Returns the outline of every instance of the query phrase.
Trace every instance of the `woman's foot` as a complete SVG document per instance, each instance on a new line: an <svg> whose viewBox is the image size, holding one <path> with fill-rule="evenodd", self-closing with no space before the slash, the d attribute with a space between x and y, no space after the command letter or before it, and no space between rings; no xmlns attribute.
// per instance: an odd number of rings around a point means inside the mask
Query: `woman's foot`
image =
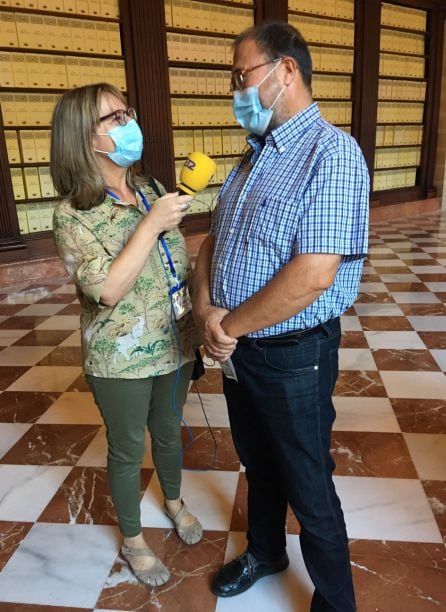
<svg viewBox="0 0 446 612"><path fill-rule="evenodd" d="M121 554L128 563L134 575L139 581L147 586L159 586L165 583L170 577L169 571L160 560L147 545L141 533L134 537L124 538L124 543L121 549Z"/></svg>
<svg viewBox="0 0 446 612"><path fill-rule="evenodd" d="M189 512L185 504L181 498L174 500L165 500L164 510L167 516L173 521L177 534L183 542L189 545L196 544L202 539L203 533L202 526L196 517Z"/></svg>

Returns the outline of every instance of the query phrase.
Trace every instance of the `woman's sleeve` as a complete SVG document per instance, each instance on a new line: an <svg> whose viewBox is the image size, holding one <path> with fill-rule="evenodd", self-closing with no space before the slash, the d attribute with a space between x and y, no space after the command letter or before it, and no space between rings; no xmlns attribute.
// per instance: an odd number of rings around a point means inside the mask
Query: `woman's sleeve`
<svg viewBox="0 0 446 612"><path fill-rule="evenodd" d="M81 291L95 302L100 305L102 286L108 274L113 258L104 248L94 235L75 214L56 208L53 219L54 237L57 250L72 280Z"/></svg>

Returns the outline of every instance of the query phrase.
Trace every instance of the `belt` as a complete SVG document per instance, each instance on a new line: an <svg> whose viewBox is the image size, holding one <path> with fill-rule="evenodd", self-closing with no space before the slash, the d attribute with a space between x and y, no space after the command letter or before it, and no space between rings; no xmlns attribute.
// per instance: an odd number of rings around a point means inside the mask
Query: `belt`
<svg viewBox="0 0 446 612"><path fill-rule="evenodd" d="M298 344L303 339L323 331L328 334L332 325L333 324L338 322L339 318L335 318L311 328L303 330L299 330L289 333L259 338L253 338L246 336L242 336L238 338L238 343L242 345L248 345L261 347L264 346L288 346Z"/></svg>

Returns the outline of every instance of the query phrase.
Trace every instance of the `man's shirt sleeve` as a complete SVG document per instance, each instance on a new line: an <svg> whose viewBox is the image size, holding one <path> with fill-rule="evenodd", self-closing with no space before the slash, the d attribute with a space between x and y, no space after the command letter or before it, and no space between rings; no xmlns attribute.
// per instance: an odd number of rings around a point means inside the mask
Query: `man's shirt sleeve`
<svg viewBox="0 0 446 612"><path fill-rule="evenodd" d="M304 211L297 236L297 253L330 253L344 255L363 255L367 254L368 232L369 197L370 184L368 170L359 147L340 145L339 150L324 157L318 166L305 195Z"/></svg>

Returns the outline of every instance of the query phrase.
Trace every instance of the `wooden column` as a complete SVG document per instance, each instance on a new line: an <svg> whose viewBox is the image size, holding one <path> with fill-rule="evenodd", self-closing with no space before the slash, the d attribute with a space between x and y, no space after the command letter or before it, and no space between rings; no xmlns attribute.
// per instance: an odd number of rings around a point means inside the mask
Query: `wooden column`
<svg viewBox="0 0 446 612"><path fill-rule="evenodd" d="M143 168L162 182L168 190L173 190L175 181L173 162L174 157L169 89L169 80L165 20L164 0L120 0L120 10L122 18L122 40L126 64L126 74L129 92L129 103L137 109L138 117L144 136Z"/></svg>
<svg viewBox="0 0 446 612"><path fill-rule="evenodd" d="M378 100L379 61L380 53L380 34L381 2L377 0L355 0L355 54L353 80L353 101L352 134L358 142L364 155L370 173L371 181L373 180L376 137L376 124Z"/></svg>
<svg viewBox="0 0 446 612"><path fill-rule="evenodd" d="M0 110L0 252L11 250L26 248L25 242L21 239L16 209L13 192L5 139L2 115Z"/></svg>

